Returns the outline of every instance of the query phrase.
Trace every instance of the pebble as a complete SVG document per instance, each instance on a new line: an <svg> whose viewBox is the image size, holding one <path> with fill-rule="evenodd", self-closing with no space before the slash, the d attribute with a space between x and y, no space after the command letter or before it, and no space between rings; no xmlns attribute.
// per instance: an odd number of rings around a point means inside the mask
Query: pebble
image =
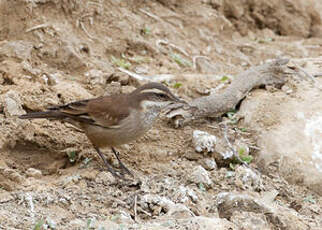
<svg viewBox="0 0 322 230"><path fill-rule="evenodd" d="M4 111L6 116L15 116L25 114L25 111L23 110L21 100L19 95L16 91L12 90L9 90L4 96Z"/></svg>
<svg viewBox="0 0 322 230"><path fill-rule="evenodd" d="M33 168L29 168L26 172L26 173L29 177L40 178L42 176L42 172L40 170Z"/></svg>
<svg viewBox="0 0 322 230"><path fill-rule="evenodd" d="M217 169L217 165L215 160L212 158L205 158L200 161L202 162L200 162L203 167L207 170L212 171L210 170L215 170Z"/></svg>
<svg viewBox="0 0 322 230"><path fill-rule="evenodd" d="M189 180L194 183L197 184L203 183L201 184L208 186L209 186L213 183L212 182L207 171L201 166L199 165L200 166L195 166L192 170L191 174L189 176Z"/></svg>
<svg viewBox="0 0 322 230"><path fill-rule="evenodd" d="M209 153L214 152L214 147L216 143L216 138L215 136L203 131L198 130L194 130L193 132L193 136L192 140L194 147L197 152L203 152L205 151Z"/></svg>

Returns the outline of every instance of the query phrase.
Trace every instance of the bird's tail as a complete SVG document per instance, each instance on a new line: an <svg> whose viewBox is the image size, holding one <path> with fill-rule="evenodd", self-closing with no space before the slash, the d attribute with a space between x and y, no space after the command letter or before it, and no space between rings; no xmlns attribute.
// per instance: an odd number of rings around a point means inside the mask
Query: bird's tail
<svg viewBox="0 0 322 230"><path fill-rule="evenodd" d="M42 112L33 112L29 113L19 116L20 119L34 119L38 118L55 119L60 119L64 117L60 112L56 111L46 111Z"/></svg>

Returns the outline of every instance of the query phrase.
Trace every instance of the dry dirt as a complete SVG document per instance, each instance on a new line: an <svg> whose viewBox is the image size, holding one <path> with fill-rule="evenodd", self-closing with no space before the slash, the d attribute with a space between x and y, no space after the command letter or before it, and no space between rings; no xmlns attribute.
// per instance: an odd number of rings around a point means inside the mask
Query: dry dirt
<svg viewBox="0 0 322 230"><path fill-rule="evenodd" d="M320 4L309 1L232 1L182 1L178 0L164 1L131 1L25 0L7 1L0 1L0 214L0 229L199 229L199 225L187 220L196 216L227 218L234 229L257 229L239 225L253 218L266 221L264 225L252 224L270 229L321 229L322 197L303 186L289 183L276 172L276 165L264 170L256 164L256 133L238 124L230 124L228 134L231 140L253 146L249 153L255 157L250 166L259 174L260 184L244 185L237 177L244 167L236 165L234 170L225 162L218 162L218 169L206 168L205 159L213 160L214 155L196 153L191 142L193 130L204 130L222 139L224 131L218 123L223 119L205 119L194 122L180 129L173 129L164 117L142 138L119 149L123 161L141 181L117 182L104 168L102 163L84 135L70 125L54 121L40 120L27 121L19 119L15 116L25 112L40 110L54 104L60 104L105 94L131 91L139 83L120 71L119 67L147 76L158 74L173 74L175 78L166 82L173 92L187 100L209 94L213 88L225 86L235 74L268 59L283 57L292 58L319 57L322 53ZM222 211L216 200L220 192L250 193L256 197L277 190L275 201L286 213L284 217L252 216L252 209L228 214ZM211 181L209 185L195 182L190 175L197 165L205 167ZM106 155L116 164L110 150L105 150ZM177 220L186 218L187 222L183 223ZM9 108L12 101L14 108Z"/></svg>

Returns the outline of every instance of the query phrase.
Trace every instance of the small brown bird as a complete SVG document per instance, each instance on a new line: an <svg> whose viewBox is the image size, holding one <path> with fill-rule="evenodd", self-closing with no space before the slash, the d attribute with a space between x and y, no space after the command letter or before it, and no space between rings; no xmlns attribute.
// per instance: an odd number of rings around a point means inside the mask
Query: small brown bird
<svg viewBox="0 0 322 230"><path fill-rule="evenodd" d="M92 99L78 101L63 105L49 108L45 111L41 112L32 112L21 116L18 118L25 119L44 118L49 119L66 121L83 130L108 169L115 177L123 178L124 172L133 176L131 172L124 165L119 158L119 154L114 147L131 142L141 136L152 127L153 123L163 109L167 106L173 103L187 103L174 96L167 87L159 83L149 83L140 87L128 94L122 94L100 97ZM122 172L121 175L116 171L112 167L107 161L99 149L105 147L111 147L112 150L119 163L120 168Z"/></svg>

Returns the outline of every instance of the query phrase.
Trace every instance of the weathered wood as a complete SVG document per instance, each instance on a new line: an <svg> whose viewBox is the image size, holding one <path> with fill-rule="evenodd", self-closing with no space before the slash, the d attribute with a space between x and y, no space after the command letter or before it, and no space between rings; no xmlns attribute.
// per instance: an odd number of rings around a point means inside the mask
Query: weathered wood
<svg viewBox="0 0 322 230"><path fill-rule="evenodd" d="M280 85L285 83L286 79L285 75L290 72L286 65L289 60L285 59L279 59L268 63L253 67L237 75L229 86L222 92L203 97L197 98L189 103L193 108L174 107L170 108L167 114L167 117L173 119L176 127L197 118L208 117L217 117L234 109L237 104L253 89L263 85Z"/></svg>

